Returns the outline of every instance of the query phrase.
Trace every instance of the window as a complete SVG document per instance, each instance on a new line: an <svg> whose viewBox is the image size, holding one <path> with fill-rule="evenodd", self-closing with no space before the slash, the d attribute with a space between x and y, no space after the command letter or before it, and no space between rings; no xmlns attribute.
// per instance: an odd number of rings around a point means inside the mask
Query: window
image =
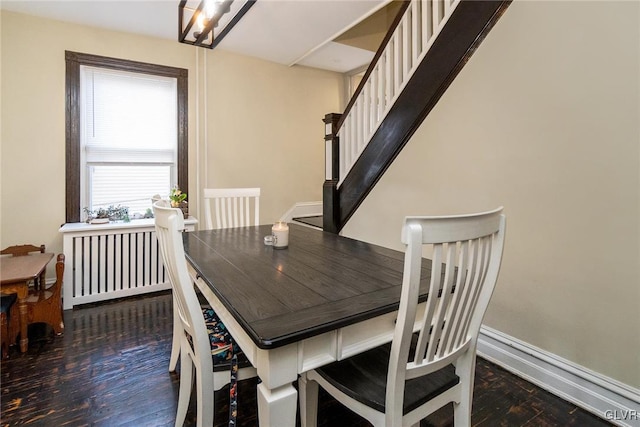
<svg viewBox="0 0 640 427"><path fill-rule="evenodd" d="M173 185L179 185L184 192L188 192L187 145L187 70L70 52L66 52L67 70L67 151L66 155L67 181L66 222L79 222L82 218L82 208L87 207L93 210L103 207L122 205L129 207L130 215L144 213L151 205L150 198L155 194L166 195Z"/></svg>
<svg viewBox="0 0 640 427"><path fill-rule="evenodd" d="M177 184L176 168L177 128L176 111L177 83L175 78L85 66L80 66L81 161L81 206L87 206L91 210L119 205L128 206L130 215L143 214L151 206L150 197L155 194L166 195L171 187Z"/></svg>

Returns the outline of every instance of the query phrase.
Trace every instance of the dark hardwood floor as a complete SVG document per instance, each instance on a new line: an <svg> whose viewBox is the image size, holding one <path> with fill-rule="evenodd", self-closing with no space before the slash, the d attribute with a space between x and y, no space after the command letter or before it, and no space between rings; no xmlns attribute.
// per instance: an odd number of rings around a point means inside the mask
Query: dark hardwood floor
<svg viewBox="0 0 640 427"><path fill-rule="evenodd" d="M170 426L174 424L180 375L168 373L172 327L172 306L170 293L163 293L89 306L65 312L65 336L55 337L48 326L37 324L30 327L30 345L27 353L21 355L14 346L11 350L9 360L2 361L0 369L1 393L0 426L32 425L40 426ZM610 424L478 357L472 421L474 426L606 426ZM321 392L319 412L319 426L368 426L370 425ZM256 380L247 380L239 383L239 426L257 426ZM228 412L228 387L224 387L215 397L216 426L225 426ZM452 426L452 409L449 405L422 422L421 426ZM195 408L193 398L186 425L195 425Z"/></svg>

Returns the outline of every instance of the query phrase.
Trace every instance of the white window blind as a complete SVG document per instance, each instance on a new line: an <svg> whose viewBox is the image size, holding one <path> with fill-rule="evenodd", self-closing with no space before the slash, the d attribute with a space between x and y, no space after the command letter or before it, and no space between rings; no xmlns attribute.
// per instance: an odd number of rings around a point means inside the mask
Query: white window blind
<svg viewBox="0 0 640 427"><path fill-rule="evenodd" d="M173 78L86 66L81 66L81 160L83 173L81 185L82 200L81 206L94 210L112 205L128 206L130 215L144 213L151 205L151 197L156 194L165 196L176 182L177 140L177 80Z"/></svg>

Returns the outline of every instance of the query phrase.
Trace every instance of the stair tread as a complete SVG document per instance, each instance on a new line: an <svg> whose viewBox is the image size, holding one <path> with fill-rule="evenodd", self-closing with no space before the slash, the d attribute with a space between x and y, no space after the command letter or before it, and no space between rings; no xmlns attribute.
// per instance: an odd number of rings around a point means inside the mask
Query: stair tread
<svg viewBox="0 0 640 427"><path fill-rule="evenodd" d="M323 218L322 214L317 216L297 217L292 218L292 220L298 222L318 228L322 229L323 227Z"/></svg>

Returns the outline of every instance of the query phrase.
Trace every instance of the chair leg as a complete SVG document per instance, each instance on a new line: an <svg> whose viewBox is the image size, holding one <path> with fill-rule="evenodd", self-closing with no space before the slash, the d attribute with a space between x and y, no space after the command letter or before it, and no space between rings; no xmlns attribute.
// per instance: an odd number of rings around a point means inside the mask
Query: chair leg
<svg viewBox="0 0 640 427"><path fill-rule="evenodd" d="M467 427L471 425L471 418L473 391L475 372L476 353L474 347L473 351L468 350L466 354L460 357L456 365L456 373L460 378L461 385L460 400L459 404L454 402L454 427Z"/></svg>
<svg viewBox="0 0 640 427"><path fill-rule="evenodd" d="M7 321L8 321L8 336L7 334L8 347L15 345L17 341L19 335L21 331L20 318L20 314L18 304L16 303L11 307Z"/></svg>
<svg viewBox="0 0 640 427"><path fill-rule="evenodd" d="M179 356L180 356L180 334L183 333L180 325L180 321L177 308L174 299L173 304L173 333L171 353L169 367L169 372L175 372Z"/></svg>
<svg viewBox="0 0 640 427"><path fill-rule="evenodd" d="M454 403L454 427L469 427L471 424L470 408L471 410L470 400L463 396L460 403Z"/></svg>
<svg viewBox="0 0 640 427"><path fill-rule="evenodd" d="M181 358L180 381L178 404L175 427L182 427L186 417L193 385L193 376L194 366L190 357L186 356L186 357Z"/></svg>
<svg viewBox="0 0 640 427"><path fill-rule="evenodd" d="M197 372L196 375L197 399L197 427L206 427L213 426L215 409L214 407L215 403L214 395L213 372L209 371L210 372Z"/></svg>
<svg viewBox="0 0 640 427"><path fill-rule="evenodd" d="M0 334L2 334L1 341L1 355L2 359L8 358L9 335L9 326L6 314L2 313L0 316Z"/></svg>
<svg viewBox="0 0 640 427"><path fill-rule="evenodd" d="M317 382L308 379L306 373L303 373L298 380L299 388L300 409L301 427L317 427L318 394L319 386Z"/></svg>

